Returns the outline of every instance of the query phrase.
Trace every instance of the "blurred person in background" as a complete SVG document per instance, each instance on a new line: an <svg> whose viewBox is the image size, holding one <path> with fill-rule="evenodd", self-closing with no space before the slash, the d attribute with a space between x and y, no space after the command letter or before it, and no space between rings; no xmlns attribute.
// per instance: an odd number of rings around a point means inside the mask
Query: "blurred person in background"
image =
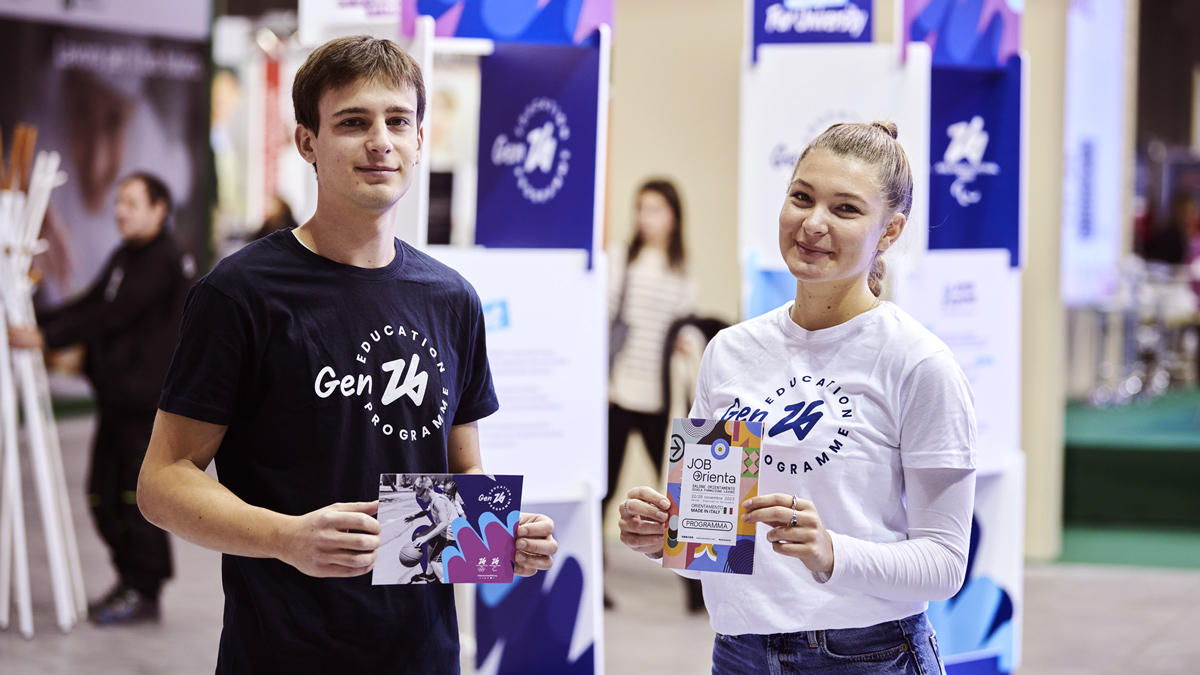
<svg viewBox="0 0 1200 675"><path fill-rule="evenodd" d="M84 368L95 393L98 415L88 486L88 502L98 529L110 551L119 579L111 593L89 608L90 620L101 625L119 625L158 618L161 585L172 576L172 560L167 533L144 520L136 504L137 477L149 442L159 396L176 342L184 303L194 272L194 261L166 225L172 209L172 198L163 181L149 174L136 172L120 181L115 213L122 244L112 255L91 287L80 297L58 309L38 314L39 328L10 326L9 338L13 348L59 348L83 342L86 349Z"/></svg>
<svg viewBox="0 0 1200 675"><path fill-rule="evenodd" d="M669 413L663 383L665 344L672 323L695 312L697 291L695 280L687 270L683 239L683 212L678 190L669 180L648 180L639 188L636 203L634 236L626 249L611 251L612 271L610 275L610 320L612 324L609 393L607 491L601 508L604 514L615 492L631 430L639 433L649 454L657 476L661 476ZM689 591L689 609L696 612L704 607L699 587ZM605 595L605 607L612 607L612 599Z"/></svg>

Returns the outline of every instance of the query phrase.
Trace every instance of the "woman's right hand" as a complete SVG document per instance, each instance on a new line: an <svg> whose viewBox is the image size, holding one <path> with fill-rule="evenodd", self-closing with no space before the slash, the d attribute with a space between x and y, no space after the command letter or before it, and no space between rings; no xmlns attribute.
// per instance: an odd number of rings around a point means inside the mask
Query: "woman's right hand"
<svg viewBox="0 0 1200 675"><path fill-rule="evenodd" d="M667 510L670 506L669 499L649 487L642 486L631 489L625 501L619 506L621 541L634 551L657 557L661 556L664 545L664 534L668 518Z"/></svg>

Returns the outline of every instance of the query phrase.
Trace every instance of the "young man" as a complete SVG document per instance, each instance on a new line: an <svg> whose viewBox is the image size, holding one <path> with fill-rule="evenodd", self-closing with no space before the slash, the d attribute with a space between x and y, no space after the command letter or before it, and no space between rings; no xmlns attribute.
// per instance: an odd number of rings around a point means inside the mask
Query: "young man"
<svg viewBox="0 0 1200 675"><path fill-rule="evenodd" d="M319 184L317 212L305 225L265 237L222 262L192 290L139 484L138 501L148 518L191 542L222 551L226 606L217 673L458 672L457 628L451 587L443 584L372 586L370 576L380 543L376 512L380 473L482 473L476 421L497 410L486 354L481 307L474 290L457 273L395 238L391 209L410 186L420 154L425 96L419 66L392 42L362 36L332 41L314 51L296 75L293 91L298 152L315 167ZM525 513L519 525L515 571L523 576L550 567L556 548L549 518ZM220 483L203 472L215 457Z"/></svg>
<svg viewBox="0 0 1200 675"><path fill-rule="evenodd" d="M151 174L139 173L125 177L118 187L115 215L122 241L86 294L60 308L37 315L40 328L10 327L10 344L17 348L58 348L82 342L86 349L84 369L95 391L98 422L90 464L88 500L97 528L109 549L119 581L104 599L89 608L89 618L100 625L120 625L158 618L160 586L173 574L168 534L145 520L134 500L139 472L154 423L157 401L174 350L185 299L194 274L194 261L170 230L164 226L173 206L166 184Z"/></svg>

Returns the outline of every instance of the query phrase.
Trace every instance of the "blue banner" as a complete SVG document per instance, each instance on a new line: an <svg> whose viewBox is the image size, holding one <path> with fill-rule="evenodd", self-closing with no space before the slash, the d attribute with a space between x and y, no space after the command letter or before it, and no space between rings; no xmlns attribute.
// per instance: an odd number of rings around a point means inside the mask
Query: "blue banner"
<svg viewBox="0 0 1200 675"><path fill-rule="evenodd" d="M1013 56L1002 71L986 71L934 67L931 79L931 95L929 249L1003 248L1010 251L1010 266L1020 267L1021 77L1021 59Z"/></svg>
<svg viewBox="0 0 1200 675"><path fill-rule="evenodd" d="M790 43L872 42L871 14L872 10L872 0L754 0L753 36L755 51L760 44Z"/></svg>
<svg viewBox="0 0 1200 675"><path fill-rule="evenodd" d="M490 39L496 42L547 43L558 44L582 44L592 38L600 24L613 25L613 0L401 0L401 29L404 36L413 37L417 15L433 16L435 20L435 36Z"/></svg>
<svg viewBox="0 0 1200 675"><path fill-rule="evenodd" d="M493 54L481 60L481 99L479 143L476 243L487 247L584 249L592 252L593 234L600 54L597 48L585 47L497 44Z"/></svg>

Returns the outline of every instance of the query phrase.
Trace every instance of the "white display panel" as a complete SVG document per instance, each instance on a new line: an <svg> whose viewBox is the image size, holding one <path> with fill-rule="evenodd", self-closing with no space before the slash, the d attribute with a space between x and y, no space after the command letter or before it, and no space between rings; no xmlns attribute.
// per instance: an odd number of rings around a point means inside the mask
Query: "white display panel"
<svg viewBox="0 0 1200 675"><path fill-rule="evenodd" d="M577 500L579 481L589 482L593 495L602 495L606 486L607 334L606 287L602 264L587 271L585 250L489 249L430 246L427 252L459 271L476 289L483 305L487 330L488 357L501 409L479 423L484 469L491 473L512 473L525 475L524 498L531 503Z"/></svg>
<svg viewBox="0 0 1200 675"><path fill-rule="evenodd" d="M896 282L896 301L901 307L947 344L965 373L973 390L978 434L977 461L981 475L998 471L1009 455L1020 450L1020 405L1021 343L1020 306L1021 290L1020 271L1010 268L1008 251L1004 249L961 249L928 251L920 266Z"/></svg>

